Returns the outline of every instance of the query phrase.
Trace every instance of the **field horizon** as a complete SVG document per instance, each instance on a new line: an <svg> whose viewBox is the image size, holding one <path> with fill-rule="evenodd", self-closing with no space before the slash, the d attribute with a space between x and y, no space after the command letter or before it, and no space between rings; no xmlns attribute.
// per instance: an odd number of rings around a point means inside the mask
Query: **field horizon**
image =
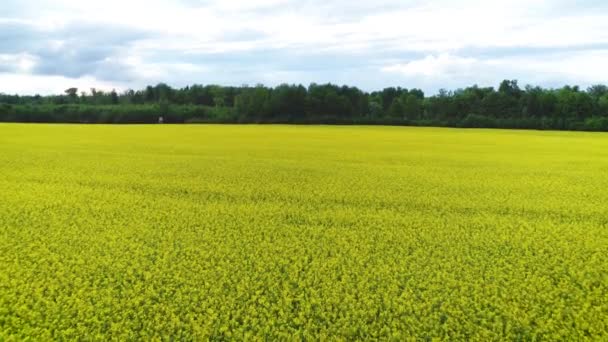
<svg viewBox="0 0 608 342"><path fill-rule="evenodd" d="M349 127L356 128L375 128L415 130L461 131L513 132L526 132L565 134L601 136L608 135L608 132L601 131L570 130L534 128L512 128L490 127L466 127L444 126L419 126L402 124L362 123L299 123L277 122L201 122L179 123L165 123L159 124L158 122L150 123L91 123L69 122L0 122L0 126L10 127L11 126L47 126L51 127L60 126L75 127L75 126L108 127L161 127L165 126L174 127L219 127L223 126L246 127L324 127L331 128L329 127L345 128Z"/></svg>

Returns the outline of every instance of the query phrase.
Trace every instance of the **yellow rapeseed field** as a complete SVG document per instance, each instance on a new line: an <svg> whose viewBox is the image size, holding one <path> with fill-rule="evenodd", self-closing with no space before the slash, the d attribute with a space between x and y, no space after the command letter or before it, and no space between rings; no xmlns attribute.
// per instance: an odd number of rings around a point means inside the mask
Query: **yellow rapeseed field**
<svg viewBox="0 0 608 342"><path fill-rule="evenodd" d="M0 124L0 340L187 340L430 340L608 340L608 134L588 133L381 127L166 125L147 126L39 125Z"/></svg>

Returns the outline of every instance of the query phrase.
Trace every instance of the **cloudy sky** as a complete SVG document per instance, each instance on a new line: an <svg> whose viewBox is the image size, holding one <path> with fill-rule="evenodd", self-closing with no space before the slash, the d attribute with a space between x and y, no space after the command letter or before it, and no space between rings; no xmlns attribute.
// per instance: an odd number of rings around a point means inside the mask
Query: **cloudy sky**
<svg viewBox="0 0 608 342"><path fill-rule="evenodd" d="M353 85L369 90L390 86L417 87L434 94L440 88L452 89L474 84L495 86L501 79L519 79L521 84L535 84L552 87L568 84L588 85L608 82L608 0L569 0L451 1L385 0L365 1L343 0L117 0L92 1L71 0L0 0L0 93L58 93L69 87L115 89L139 88L160 82L180 87L192 83L229 85L328 82Z"/></svg>

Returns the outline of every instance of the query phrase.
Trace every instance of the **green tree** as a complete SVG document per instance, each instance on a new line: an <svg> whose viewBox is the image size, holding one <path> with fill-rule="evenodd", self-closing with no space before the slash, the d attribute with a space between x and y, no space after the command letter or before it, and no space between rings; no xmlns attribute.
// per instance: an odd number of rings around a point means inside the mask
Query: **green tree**
<svg viewBox="0 0 608 342"><path fill-rule="evenodd" d="M400 101L403 107L403 113L406 119L411 120L416 120L421 118L423 109L422 106L422 100L414 94L410 93L409 94L405 94L400 97Z"/></svg>
<svg viewBox="0 0 608 342"><path fill-rule="evenodd" d="M115 105L119 103L119 97L116 91L116 90L113 89L110 93L110 103L114 105Z"/></svg>
<svg viewBox="0 0 608 342"><path fill-rule="evenodd" d="M608 94L607 94L603 96L598 100L599 110L600 115L608 117Z"/></svg>
<svg viewBox="0 0 608 342"><path fill-rule="evenodd" d="M255 86L257 87L244 89L235 99L235 107L237 112L241 118L249 119L256 118L265 118L269 117L270 111L269 112L270 102L270 93L269 89L261 85Z"/></svg>
<svg viewBox="0 0 608 342"><path fill-rule="evenodd" d="M403 119L405 114L405 107L402 100L399 98L394 98L392 103L389 108L388 112L390 117L392 118L399 119Z"/></svg>

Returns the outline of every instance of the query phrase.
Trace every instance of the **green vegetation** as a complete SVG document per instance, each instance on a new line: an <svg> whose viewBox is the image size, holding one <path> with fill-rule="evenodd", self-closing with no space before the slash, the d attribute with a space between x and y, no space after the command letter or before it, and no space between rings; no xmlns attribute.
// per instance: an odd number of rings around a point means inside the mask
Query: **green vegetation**
<svg viewBox="0 0 608 342"><path fill-rule="evenodd" d="M608 177L608 139L601 133L439 129L394 127L324 126L156 125L143 126L2 124L0 132L0 340L110 340L191 339L288 340L380 339L400 341L410 339L489 340L608 340Z"/></svg>
<svg viewBox="0 0 608 342"><path fill-rule="evenodd" d="M608 86L596 85L585 90L569 86L558 89L545 89L529 86L521 88L516 81L504 80L497 89L474 86L450 92L443 90L433 96L427 96L419 89L390 88L368 93L354 87L312 84L307 88L300 85L282 85L272 88L261 86L226 87L196 85L178 89L162 84L139 91L128 90L122 93L94 90L78 95L78 88L67 89L64 95L50 96L34 96L0 95L0 122L58 122L81 123L155 123L162 114L167 123L287 123L368 124L463 127L514 128L565 130L608 131Z"/></svg>

